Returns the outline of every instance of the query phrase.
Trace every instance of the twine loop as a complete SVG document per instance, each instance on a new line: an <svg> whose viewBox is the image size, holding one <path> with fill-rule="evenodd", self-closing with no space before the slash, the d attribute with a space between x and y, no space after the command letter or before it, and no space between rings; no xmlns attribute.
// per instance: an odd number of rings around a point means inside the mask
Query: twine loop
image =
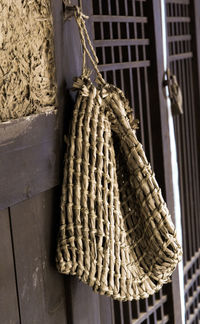
<svg viewBox="0 0 200 324"><path fill-rule="evenodd" d="M86 54L91 62L95 71L96 72L98 81L102 84L106 84L106 83L101 74L98 68L98 65L99 61L89 36L86 26L85 20L89 18L90 17L84 14L83 14L81 10L78 6L74 6L74 15L79 31L83 54L82 69L82 77L88 77L88 69L86 61Z"/></svg>

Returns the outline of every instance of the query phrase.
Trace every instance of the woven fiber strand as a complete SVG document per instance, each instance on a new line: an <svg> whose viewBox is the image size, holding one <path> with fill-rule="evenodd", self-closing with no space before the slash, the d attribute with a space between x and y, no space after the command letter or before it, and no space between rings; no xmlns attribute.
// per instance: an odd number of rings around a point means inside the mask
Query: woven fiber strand
<svg viewBox="0 0 200 324"><path fill-rule="evenodd" d="M182 252L180 245L177 241L176 232L159 187L141 145L137 139L135 131L136 125L128 103L121 90L111 85L104 85L96 88L89 79L82 77L75 82L75 87L79 87L79 91L74 111L70 133L68 137L62 190L61 213L61 222L58 241L57 258L57 268L62 273L76 275L84 282L91 286L95 291L123 301L147 297L160 289L164 283L168 282L173 271L181 258Z"/></svg>
<svg viewBox="0 0 200 324"><path fill-rule="evenodd" d="M56 94L55 71L54 55L53 32L53 25L50 4L50 0L25 1L21 0L2 0L0 3L0 11L1 15L0 20L0 121L5 121L9 119L15 118L49 110L54 109L56 104Z"/></svg>
<svg viewBox="0 0 200 324"><path fill-rule="evenodd" d="M56 261L58 270L65 274L77 275L80 280L92 287L97 292L122 301L145 298L159 290L163 284L169 282L170 277L182 255L182 249L178 242L174 226L151 167L147 160L141 144L136 137L137 122L134 118L131 108L122 91L113 85L107 84L98 70L97 59L88 35L84 21L87 17L81 13L79 8L74 7L76 21L78 25L83 52L83 68L81 77L75 80L74 87L78 92L69 133L67 138L61 204L61 221L59 230ZM91 82L89 72L86 67L86 53L92 63L97 74L96 86Z"/></svg>

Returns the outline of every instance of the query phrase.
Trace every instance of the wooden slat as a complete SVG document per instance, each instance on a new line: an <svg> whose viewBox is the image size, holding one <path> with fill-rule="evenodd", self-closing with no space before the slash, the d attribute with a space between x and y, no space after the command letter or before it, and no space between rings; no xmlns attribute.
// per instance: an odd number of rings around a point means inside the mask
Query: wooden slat
<svg viewBox="0 0 200 324"><path fill-rule="evenodd" d="M188 53L183 53L171 55L169 57L169 62L173 61L182 60L186 59L191 58L193 57L193 53L191 52L186 52Z"/></svg>
<svg viewBox="0 0 200 324"><path fill-rule="evenodd" d="M101 324L100 313L99 295L93 292L92 288L81 282L75 277L70 277L70 281L68 287L68 293L70 298L71 304L71 309L70 313L69 324L73 323L76 324Z"/></svg>
<svg viewBox="0 0 200 324"><path fill-rule="evenodd" d="M190 41L191 39L191 35L175 35L171 36L168 36L168 42L172 42L177 41L179 42L184 41Z"/></svg>
<svg viewBox="0 0 200 324"><path fill-rule="evenodd" d="M164 187L166 191L166 198L168 206L173 218L174 209L173 206L173 201L172 178L168 175L172 174L171 164L170 141L169 137L168 120L166 102L163 96L162 87L162 82L164 65L163 60L162 36L160 14L160 2L157 0L153 0L153 7L151 10L151 5L149 2L148 12L152 14L149 20L150 25L153 27L149 29L151 46L149 47L151 60L151 64L149 70L149 74L150 78L155 72L154 82L149 82L149 91L150 97L149 99L151 104L150 108L152 119L152 134L153 148L157 148L154 152L154 165L157 177L160 185L163 189L163 195L164 193ZM162 144L157 132L161 133ZM160 115L159 118L152 118L156 115ZM162 109L157 110L157 107L162 107ZM162 161L162 155L163 154L164 158ZM161 155L160 152L164 152ZM160 172L162 168L163 172ZM159 152L159 154L155 152Z"/></svg>
<svg viewBox="0 0 200 324"><path fill-rule="evenodd" d="M199 107L199 97L196 97L196 84L195 80L194 75L197 71L193 64L192 60L186 61L187 68L186 71L186 79L188 82L188 87L190 90L191 101L192 105L190 105L192 109L192 113L189 112L191 133L190 137L191 149L191 168L193 187L192 185L191 196L192 196L191 200L194 199L196 203L192 207L194 214L194 225L195 247L195 253L200 247L200 239L199 235L200 223L199 214L200 206L200 202L199 198L200 194L200 171L198 158L199 150L200 145L198 135L199 137L199 124L200 120ZM188 80L187 76L188 74L191 79ZM200 11L199 14L200 16ZM200 154L199 157L200 159Z"/></svg>
<svg viewBox="0 0 200 324"><path fill-rule="evenodd" d="M195 86L195 97L197 102L199 102L200 94L200 39L199 35L200 25L200 1L198 0L195 0L191 1L191 18L193 23L191 27L191 32L193 40L192 44L193 48L194 56L193 63L194 71L196 71L193 78ZM200 109L197 109L196 113L197 119L196 118L197 124L197 126L199 125L200 115ZM198 140L198 148L200 148L200 127L198 127L197 128ZM199 162L200 160L200 149L198 149L199 157Z"/></svg>
<svg viewBox="0 0 200 324"><path fill-rule="evenodd" d="M106 15L94 15L90 17L91 22L125 22L130 22L143 23L147 23L147 17L143 17L129 16L124 16L118 15L114 16Z"/></svg>
<svg viewBox="0 0 200 324"><path fill-rule="evenodd" d="M166 20L167 23L178 23L176 22L183 23L189 23L191 22L191 18L189 17L182 17L176 16L178 17L167 17Z"/></svg>
<svg viewBox="0 0 200 324"><path fill-rule="evenodd" d="M189 4L190 0L165 0L166 2L166 3L181 4Z"/></svg>
<svg viewBox="0 0 200 324"><path fill-rule="evenodd" d="M69 90L72 86L73 82L73 78L81 75L82 67L82 52L80 42L80 37L79 33L75 19L71 19L66 21L63 25L63 37L62 41L63 45L64 48L62 53L63 57L63 62L62 69L63 69L65 86ZM70 92L70 93L74 98L75 100L76 92ZM78 0L74 0L72 4L76 5L78 4ZM56 2L55 5L56 7L57 0L52 0ZM62 19L61 22L62 24Z"/></svg>
<svg viewBox="0 0 200 324"><path fill-rule="evenodd" d="M20 316L19 312L17 294L15 272L15 268L13 256L12 243L12 239L10 230L10 226L8 209L4 209L6 210L0 211L0 323L3 324L13 323L18 324L20 323Z"/></svg>
<svg viewBox="0 0 200 324"><path fill-rule="evenodd" d="M187 152L188 172L189 176L188 177L189 181L188 192L187 198L189 207L189 213L187 213L188 220L190 224L191 228L190 233L191 237L190 244L192 251L192 257L198 249L197 242L197 238L199 235L198 222L199 210L199 206L198 202L199 198L198 185L198 166L196 154L197 149L196 138L195 116L195 112L196 104L194 100L194 89L192 67L191 60L185 60L184 79L186 82L187 93L186 98L187 96L184 122L185 120L185 130L187 142L186 141ZM182 144L185 145L185 143ZM190 184L193 183L193 185Z"/></svg>
<svg viewBox="0 0 200 324"><path fill-rule="evenodd" d="M64 276L58 273L55 266L57 227L59 223L58 212L58 199L56 190L53 189L42 193L33 198L20 203L11 208L11 220L16 269L21 320L21 324L52 324L59 323L66 324L66 302L65 293Z"/></svg>
<svg viewBox="0 0 200 324"><path fill-rule="evenodd" d="M195 100L197 107L195 111L195 118L194 122L196 127L196 138L197 142L196 144L197 150L196 148L197 160L197 169L200 174L200 167L199 169L200 163L200 129L199 125L200 121L200 111L199 107L200 97L200 40L199 36L200 24L200 4L199 0L195 0L191 2L191 18L193 23L191 27L191 32L193 41L192 44L192 48L194 55L193 62L193 74L194 94ZM200 227L200 221L199 216L196 216L196 222L198 219L198 230ZM197 234L198 240L198 244L200 248L200 236L198 235ZM199 192L200 189L198 187L198 196L197 198L199 204ZM198 208L200 208L200 203L199 205L198 203ZM198 213L199 215L199 211L198 209ZM199 184L200 186L200 181Z"/></svg>
<svg viewBox="0 0 200 324"><path fill-rule="evenodd" d="M126 302L124 303L123 304L123 308L124 312L123 310L124 316L124 322L126 323L130 323L132 321L133 317L132 313L131 302Z"/></svg>
<svg viewBox="0 0 200 324"><path fill-rule="evenodd" d="M113 302L112 298L108 298L107 296L99 296L99 300L100 316L100 323L113 323Z"/></svg>
<svg viewBox="0 0 200 324"><path fill-rule="evenodd" d="M198 262L199 256L199 246L200 242L199 237L199 169L198 159L197 155L199 150L199 123L200 119L199 108L199 79L198 74L199 68L197 51L199 47L199 41L197 24L199 26L200 10L199 1L190 1L191 5L189 7L189 1L181 1L181 5L175 5L176 1L170 1L171 3L168 7L168 15L173 16L166 20L173 22L169 29L168 42L170 41L173 48L172 55L169 56L170 65L172 72L176 75L183 94L183 116L174 117L174 122L177 146L178 158L180 174L179 177L180 185L183 234L184 269L185 291L186 323L198 323L199 293L198 283L200 274Z"/></svg>
<svg viewBox="0 0 200 324"><path fill-rule="evenodd" d="M99 65L99 70L102 71L119 70L127 69L131 68L148 67L150 65L150 61L146 60L146 61L131 62L115 63L114 65L112 64L105 64Z"/></svg>
<svg viewBox="0 0 200 324"><path fill-rule="evenodd" d="M106 40L100 39L102 40L95 40L94 42L94 46L97 47L115 46L123 46L140 45L149 45L149 40L147 39L112 39Z"/></svg>
<svg viewBox="0 0 200 324"><path fill-rule="evenodd" d="M115 301L114 302L114 308L113 306L114 312L114 323L117 324L121 324L123 321L124 323L123 318L123 310L121 306L121 302Z"/></svg>

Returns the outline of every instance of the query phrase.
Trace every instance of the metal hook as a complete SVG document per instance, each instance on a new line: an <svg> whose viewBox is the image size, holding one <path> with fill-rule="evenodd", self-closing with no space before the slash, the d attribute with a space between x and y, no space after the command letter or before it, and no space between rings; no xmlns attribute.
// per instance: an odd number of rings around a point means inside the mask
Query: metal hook
<svg viewBox="0 0 200 324"><path fill-rule="evenodd" d="M75 7L71 2L70 0L63 0L63 7L64 17L64 21L69 20L74 16ZM81 0L78 0L78 7L82 8L81 7Z"/></svg>
<svg viewBox="0 0 200 324"><path fill-rule="evenodd" d="M71 19L74 15L74 7L71 3L71 2L64 0L63 1L63 13L64 21Z"/></svg>

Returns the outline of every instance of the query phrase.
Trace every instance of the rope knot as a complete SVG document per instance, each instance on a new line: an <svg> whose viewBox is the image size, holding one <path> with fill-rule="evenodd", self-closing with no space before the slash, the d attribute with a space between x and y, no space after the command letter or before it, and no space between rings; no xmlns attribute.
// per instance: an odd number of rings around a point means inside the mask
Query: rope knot
<svg viewBox="0 0 200 324"><path fill-rule="evenodd" d="M84 14L83 13L80 8L81 7L75 6L73 6L75 15L77 18L81 18L87 20L85 19L89 19L89 16L88 16Z"/></svg>

